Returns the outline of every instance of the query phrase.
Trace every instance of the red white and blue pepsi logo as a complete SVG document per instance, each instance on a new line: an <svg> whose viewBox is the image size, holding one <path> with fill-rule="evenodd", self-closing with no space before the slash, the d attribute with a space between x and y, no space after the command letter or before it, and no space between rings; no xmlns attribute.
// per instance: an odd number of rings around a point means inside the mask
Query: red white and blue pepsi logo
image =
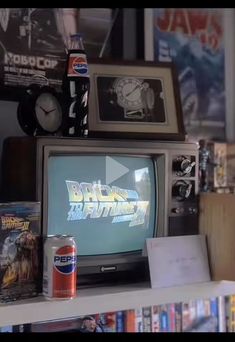
<svg viewBox="0 0 235 342"><path fill-rule="evenodd" d="M55 269L61 273L66 275L70 274L74 272L76 268L77 260L76 249L72 246L64 246L59 248L54 256L54 265Z"/></svg>
<svg viewBox="0 0 235 342"><path fill-rule="evenodd" d="M87 63L86 58L82 57L77 57L73 60L72 65L72 67L75 72L82 75L86 75L88 72L88 67Z"/></svg>

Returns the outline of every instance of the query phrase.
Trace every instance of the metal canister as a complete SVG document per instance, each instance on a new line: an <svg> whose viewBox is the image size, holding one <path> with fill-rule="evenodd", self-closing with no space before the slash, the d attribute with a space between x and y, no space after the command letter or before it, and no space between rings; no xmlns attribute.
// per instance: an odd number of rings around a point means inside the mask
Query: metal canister
<svg viewBox="0 0 235 342"><path fill-rule="evenodd" d="M76 297L77 269L77 247L73 236L66 235L47 236L44 243L44 251L43 274L43 292L44 296L50 299L70 299Z"/></svg>

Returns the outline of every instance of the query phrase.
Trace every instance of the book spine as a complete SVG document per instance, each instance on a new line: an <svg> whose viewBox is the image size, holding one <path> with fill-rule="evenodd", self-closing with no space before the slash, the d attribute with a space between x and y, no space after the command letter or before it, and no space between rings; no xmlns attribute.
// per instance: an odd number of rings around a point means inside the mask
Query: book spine
<svg viewBox="0 0 235 342"><path fill-rule="evenodd" d="M154 332L159 332L160 330L160 306L158 305L153 305L152 308L152 326L151 331Z"/></svg>
<svg viewBox="0 0 235 342"><path fill-rule="evenodd" d="M105 332L116 332L116 313L114 312L107 312L105 315L105 326L104 328Z"/></svg>
<svg viewBox="0 0 235 342"><path fill-rule="evenodd" d="M215 297L210 299L211 307L211 316L215 318L216 320L216 329L215 327L216 332L219 332L219 320L218 303L218 298Z"/></svg>
<svg viewBox="0 0 235 342"><path fill-rule="evenodd" d="M168 313L169 327L169 331L171 332L175 332L176 327L175 324L175 304L172 303L167 305L168 307Z"/></svg>
<svg viewBox="0 0 235 342"><path fill-rule="evenodd" d="M183 302L182 305L182 330L183 332L187 330L189 326L190 322L190 318L189 303L187 302Z"/></svg>
<svg viewBox="0 0 235 342"><path fill-rule="evenodd" d="M234 332L235 330L235 295L228 295L224 297L225 307L225 318L226 332Z"/></svg>
<svg viewBox="0 0 235 342"><path fill-rule="evenodd" d="M135 309L135 332L143 332L143 321L142 312L142 308L138 309Z"/></svg>
<svg viewBox="0 0 235 342"><path fill-rule="evenodd" d="M124 311L117 311L116 314L116 332L124 332L125 330L125 315Z"/></svg>
<svg viewBox="0 0 235 342"><path fill-rule="evenodd" d="M182 303L178 302L180 303L175 303L175 332L182 332Z"/></svg>
<svg viewBox="0 0 235 342"><path fill-rule="evenodd" d="M229 321L230 323L230 328L229 326L230 330L228 331L233 332L235 332L235 295L230 295L230 317Z"/></svg>
<svg viewBox="0 0 235 342"><path fill-rule="evenodd" d="M14 332L13 327L14 329L14 327L10 325L8 326L4 326L0 327L0 333L2 333L6 332L7 333Z"/></svg>
<svg viewBox="0 0 235 342"><path fill-rule="evenodd" d="M211 315L211 304L210 299L206 298L208 299L204 299L205 316L206 317L212 316Z"/></svg>
<svg viewBox="0 0 235 342"><path fill-rule="evenodd" d="M197 299L196 302L196 311L197 319L199 319L205 317L205 311L204 300L202 299Z"/></svg>
<svg viewBox="0 0 235 342"><path fill-rule="evenodd" d="M151 306L147 307L142 308L143 325L143 332L151 332L152 325L151 318L152 320Z"/></svg>
<svg viewBox="0 0 235 342"><path fill-rule="evenodd" d="M125 313L125 331L128 332L135 332L135 310L133 309L129 310L128 309Z"/></svg>
<svg viewBox="0 0 235 342"><path fill-rule="evenodd" d="M218 315L219 319L218 324L219 328L219 332L226 332L226 324L225 301L225 297L223 296L219 296L218 299Z"/></svg>
<svg viewBox="0 0 235 342"><path fill-rule="evenodd" d="M193 326L197 318L197 307L196 300L190 300L189 303L189 326Z"/></svg>
<svg viewBox="0 0 235 342"><path fill-rule="evenodd" d="M160 332L169 332L169 319L168 314L167 305L160 305Z"/></svg>

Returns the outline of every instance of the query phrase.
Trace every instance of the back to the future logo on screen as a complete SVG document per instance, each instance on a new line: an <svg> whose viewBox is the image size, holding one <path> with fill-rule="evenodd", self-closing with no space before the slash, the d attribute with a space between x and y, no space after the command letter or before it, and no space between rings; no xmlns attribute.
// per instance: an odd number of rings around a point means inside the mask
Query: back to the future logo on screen
<svg viewBox="0 0 235 342"><path fill-rule="evenodd" d="M68 191L70 208L67 219L69 221L84 220L89 218L94 219L112 217L112 223L117 223L130 221L129 226L131 227L144 224L145 222L149 205L149 201L140 201L139 194L134 190L123 189L116 186L102 185L103 184L85 183L86 182L79 183L75 181L66 180L67 189Z"/></svg>

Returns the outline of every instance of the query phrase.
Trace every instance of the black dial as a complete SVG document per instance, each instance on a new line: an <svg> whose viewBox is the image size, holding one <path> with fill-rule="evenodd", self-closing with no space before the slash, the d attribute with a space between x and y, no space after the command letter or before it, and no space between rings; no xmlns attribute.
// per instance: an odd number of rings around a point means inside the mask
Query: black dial
<svg viewBox="0 0 235 342"><path fill-rule="evenodd" d="M191 194L192 187L192 183L189 181L179 180L173 185L172 190L172 196L176 198L179 201L183 201L189 198Z"/></svg>
<svg viewBox="0 0 235 342"><path fill-rule="evenodd" d="M17 115L19 123L24 132L29 135L44 135L53 134L59 131L62 125L63 118L62 103L59 96L53 88L47 86L41 87L36 85L32 85L29 89L27 89L23 97L18 106Z"/></svg>
<svg viewBox="0 0 235 342"><path fill-rule="evenodd" d="M179 156L173 160L173 162L172 166L173 170L177 176L182 176L189 175L192 171L195 165L196 164L194 160L192 161L190 157L184 156Z"/></svg>

